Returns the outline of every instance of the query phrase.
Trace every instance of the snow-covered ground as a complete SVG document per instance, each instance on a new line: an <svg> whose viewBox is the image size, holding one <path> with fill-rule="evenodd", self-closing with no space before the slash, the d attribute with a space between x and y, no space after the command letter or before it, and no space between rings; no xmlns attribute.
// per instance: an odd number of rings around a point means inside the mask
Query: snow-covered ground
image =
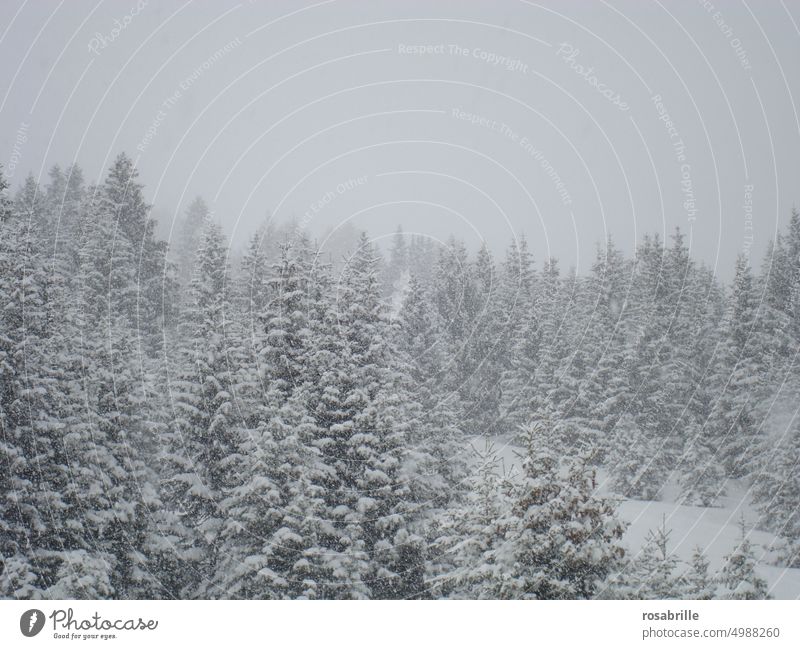
<svg viewBox="0 0 800 649"><path fill-rule="evenodd" d="M677 502L679 494L674 485L666 485L661 501L622 500L617 513L628 525L624 539L633 556L642 547L649 530L658 528L665 520L667 529L671 530L669 550L685 561L689 560L695 547L701 546L710 563L710 571L716 571L722 567L725 555L729 554L740 538L739 524L743 513L749 541L754 544L759 564L759 574L769 582L771 596L777 599L800 599L800 570L769 565L775 554L771 549L776 540L776 535L755 527L759 517L751 504L746 485L738 481L729 481L726 487L727 495L721 498L721 507L708 508L682 505ZM501 440L493 440L497 454L502 458L504 469L507 473L519 468L518 447ZM600 470L597 477L600 493L608 494L606 475ZM484 449L484 440L480 438L471 441L475 448Z"/></svg>

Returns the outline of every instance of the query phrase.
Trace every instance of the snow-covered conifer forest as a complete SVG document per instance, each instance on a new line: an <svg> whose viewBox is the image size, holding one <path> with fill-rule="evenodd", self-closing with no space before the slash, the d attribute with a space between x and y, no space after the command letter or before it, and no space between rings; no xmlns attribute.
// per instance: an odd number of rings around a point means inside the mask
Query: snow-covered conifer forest
<svg viewBox="0 0 800 649"><path fill-rule="evenodd" d="M684 234L641 236L634 255L623 254L611 239L599 243L591 271L573 274L555 259L534 259L523 236L510 240L504 256L454 240L436 248L424 237L398 232L387 245L376 245L365 232L341 259L319 254L314 240L298 223L266 223L238 255L200 197L192 203L169 246L158 237L134 164L122 153L97 187L85 184L79 167L53 168L43 185L29 177L14 193L0 180L0 596L7 598L315 598L757 599L800 595L800 423L790 408L800 392L800 215L795 211L760 263L741 256L726 283L689 254Z"/></svg>

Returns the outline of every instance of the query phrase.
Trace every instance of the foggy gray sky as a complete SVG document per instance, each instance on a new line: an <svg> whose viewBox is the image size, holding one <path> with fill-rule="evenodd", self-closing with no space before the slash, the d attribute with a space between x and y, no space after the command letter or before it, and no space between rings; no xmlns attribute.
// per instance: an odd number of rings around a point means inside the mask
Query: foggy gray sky
<svg viewBox="0 0 800 649"><path fill-rule="evenodd" d="M221 2L4 0L0 21L0 161L16 186L30 170L44 181L50 165L78 161L90 182L98 180L118 152L127 151L137 162L148 196L162 216L173 219L200 193L237 243L249 235L268 211L280 219L294 215L316 235L350 220L380 238L398 225L440 239L453 231L474 248L483 238L498 252L520 231L528 236L538 263L549 253L584 272L608 231L628 252L644 232L671 232L677 224L690 235L693 253L729 277L734 255L752 240L755 261L799 198L800 124L795 100L800 98L800 3L787 1L467 2Z"/></svg>

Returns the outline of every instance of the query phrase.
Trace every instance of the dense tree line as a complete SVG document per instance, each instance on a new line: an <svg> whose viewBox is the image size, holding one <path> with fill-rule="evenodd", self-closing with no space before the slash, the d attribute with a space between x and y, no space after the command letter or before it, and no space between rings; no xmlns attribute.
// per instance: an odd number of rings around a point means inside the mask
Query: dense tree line
<svg viewBox="0 0 800 649"><path fill-rule="evenodd" d="M798 384L794 360L800 333L800 215L776 238L758 273L740 256L730 287L690 257L684 235L645 237L631 259L607 240L587 276L562 272L555 258L536 265L523 238L515 240L500 263L484 245L474 256L456 239L437 250L425 238L397 233L386 258L363 234L345 260L324 258L300 227L267 225L254 234L240 259L232 259L224 236L201 199L192 202L169 249L158 237L132 160L120 154L102 184L86 187L79 167L54 168L45 187L29 177L12 199L0 177L0 596L23 598L420 598L765 597L746 531L719 575L711 575L701 550L686 567L667 551L668 530L656 530L636 557L625 550L614 498L599 496L598 471L608 478L607 490L623 498L658 500L667 482L679 483L685 505L716 506L729 479L746 480L763 515L762 525L784 539L781 562L800 568L800 421L773 427L772 414ZM476 436L511 440L521 448L517 472L503 472L493 448L470 449Z"/></svg>

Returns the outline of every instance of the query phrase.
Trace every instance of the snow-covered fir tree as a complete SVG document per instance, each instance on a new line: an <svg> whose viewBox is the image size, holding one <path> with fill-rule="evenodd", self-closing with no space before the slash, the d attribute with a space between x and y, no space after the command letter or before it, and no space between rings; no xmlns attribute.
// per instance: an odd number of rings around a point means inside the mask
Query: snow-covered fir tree
<svg viewBox="0 0 800 649"><path fill-rule="evenodd" d="M700 546L694 548L689 565L683 573L681 577L685 599L711 600L715 598L717 593L717 584L713 575L710 571L710 562Z"/></svg>
<svg viewBox="0 0 800 649"><path fill-rule="evenodd" d="M635 586L636 597L642 599L678 599L682 597L681 582L680 575L678 570L679 560L668 547L671 531L667 529L665 520L663 520L661 526L648 532L645 542L639 555L634 558L632 575Z"/></svg>
<svg viewBox="0 0 800 649"><path fill-rule="evenodd" d="M493 599L499 597L505 569L498 554L511 521L507 513L510 506L509 494L510 484L494 445L486 439L483 446L472 448L475 462L471 474L466 480L466 494L464 500L450 507L443 518L436 522L436 538L431 548L431 560L429 564L433 569L429 577L431 588L436 595L460 599Z"/></svg>
<svg viewBox="0 0 800 649"><path fill-rule="evenodd" d="M627 498L643 500L657 500L664 478L659 466L655 461L656 451L650 439L644 435L631 413L623 413L610 434L613 440L607 460L607 466L611 474L611 486L614 491Z"/></svg>
<svg viewBox="0 0 800 649"><path fill-rule="evenodd" d="M566 473L548 445L548 430L538 421L524 430L525 453L522 459L522 476L511 495L512 505L504 540L495 553L501 567L502 579L498 591L499 597L515 599L581 599L593 597L610 574L617 569L625 553L621 541L624 527L617 517L612 501L598 495L594 469L590 468L584 459L573 460L566 468Z"/></svg>
<svg viewBox="0 0 800 649"><path fill-rule="evenodd" d="M229 311L227 266L225 244L219 228L210 218L205 224L190 294L190 304L182 324L185 338L177 359L178 372L171 382L172 412L163 458L162 497L166 505L165 519L162 523L163 550L160 558L165 581L172 596L220 596L211 583L216 568L224 519L223 499L242 469L236 443L242 432L234 398L235 355L230 351L237 346L229 338L230 331L226 326L226 316Z"/></svg>
<svg viewBox="0 0 800 649"><path fill-rule="evenodd" d="M706 507L717 506L721 496L725 495L725 479L723 469L719 463L713 447L706 438L707 432L693 421L687 428L684 454L681 459L684 466L681 478L681 487L684 504Z"/></svg>
<svg viewBox="0 0 800 649"><path fill-rule="evenodd" d="M764 453L760 468L753 477L753 500L757 503L763 527L777 533L783 540L783 546L781 550L783 564L792 567L800 566L800 500L800 427L796 418L785 433L779 437L770 452Z"/></svg>

